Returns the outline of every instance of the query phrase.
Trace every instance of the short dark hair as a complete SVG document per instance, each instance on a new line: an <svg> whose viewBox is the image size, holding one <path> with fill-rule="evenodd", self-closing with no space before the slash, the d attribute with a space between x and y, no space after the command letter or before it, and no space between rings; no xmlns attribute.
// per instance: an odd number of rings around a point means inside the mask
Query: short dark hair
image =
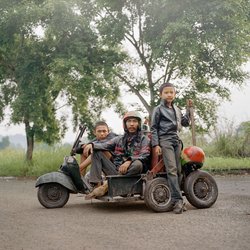
<svg viewBox="0 0 250 250"><path fill-rule="evenodd" d="M109 131L109 127L106 122L102 121L97 121L99 122L96 122L94 126L94 130L97 130L95 129L99 126L106 126L108 129Z"/></svg>
<svg viewBox="0 0 250 250"><path fill-rule="evenodd" d="M175 89L174 85L168 82L165 83L164 83L160 86L159 90L160 94L161 94L164 88L167 87L171 87Z"/></svg>

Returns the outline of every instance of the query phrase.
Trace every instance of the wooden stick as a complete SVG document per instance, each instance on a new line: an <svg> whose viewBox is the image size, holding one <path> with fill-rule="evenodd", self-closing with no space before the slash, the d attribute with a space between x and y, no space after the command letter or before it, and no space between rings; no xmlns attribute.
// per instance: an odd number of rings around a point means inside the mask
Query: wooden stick
<svg viewBox="0 0 250 250"><path fill-rule="evenodd" d="M192 105L190 108L190 117L191 121L192 135L192 142L193 146L196 146L196 142L195 127L194 113L194 109Z"/></svg>

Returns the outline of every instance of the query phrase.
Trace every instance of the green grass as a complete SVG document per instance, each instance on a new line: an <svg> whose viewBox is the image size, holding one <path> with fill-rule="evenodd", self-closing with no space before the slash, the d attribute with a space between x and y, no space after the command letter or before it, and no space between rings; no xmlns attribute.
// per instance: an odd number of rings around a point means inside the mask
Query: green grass
<svg viewBox="0 0 250 250"><path fill-rule="evenodd" d="M206 170L210 172L230 171L235 170L246 169L250 169L250 158L237 158L219 157L207 157L204 164L204 170Z"/></svg>
<svg viewBox="0 0 250 250"><path fill-rule="evenodd" d="M59 166L62 164L64 156L69 155L70 147L51 147L44 149L39 149L35 150L33 155L33 159L31 163L25 161L25 150L6 149L0 151L0 176L26 176L37 177L45 173L58 170ZM229 171L237 169L250 169L250 158L234 158L212 157L207 157L204 165L203 169L209 172L222 172ZM79 156L77 156L77 160L79 161Z"/></svg>
<svg viewBox="0 0 250 250"><path fill-rule="evenodd" d="M25 151L23 150L8 149L0 151L0 176L31 176L36 177L49 172L58 170L63 161L64 156L69 155L70 147L49 147L51 148L40 150L34 150L32 163L25 160Z"/></svg>

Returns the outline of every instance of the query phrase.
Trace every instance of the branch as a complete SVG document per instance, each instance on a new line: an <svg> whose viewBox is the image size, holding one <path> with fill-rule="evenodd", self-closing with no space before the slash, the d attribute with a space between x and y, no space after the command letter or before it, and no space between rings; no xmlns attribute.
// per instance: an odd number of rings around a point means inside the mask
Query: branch
<svg viewBox="0 0 250 250"><path fill-rule="evenodd" d="M173 73L174 73L175 69L176 68L172 68L169 72L166 82L169 82L171 78Z"/></svg>
<svg viewBox="0 0 250 250"><path fill-rule="evenodd" d="M157 80L154 82L153 86L155 86L158 82L164 78L163 82L165 82L163 83L168 82L170 79L172 74L173 73L169 74L169 67L171 59L170 57L169 60L168 60L166 65L164 74ZM167 80L166 82L166 77L167 78ZM168 79L167 77L167 76L168 74ZM169 76L170 75L170 78Z"/></svg>
<svg viewBox="0 0 250 250"><path fill-rule="evenodd" d="M154 86L161 80L165 77L165 74L163 75L154 82L153 86Z"/></svg>
<svg viewBox="0 0 250 250"><path fill-rule="evenodd" d="M175 67L172 67L169 71L170 66L170 62L171 60L172 59L168 60L168 62L165 73L164 82L169 82L174 71L175 71ZM173 63L175 63L176 59L174 59Z"/></svg>
<svg viewBox="0 0 250 250"><path fill-rule="evenodd" d="M164 77L164 82L166 82L166 78L168 73L170 62L170 60L168 60L165 70Z"/></svg>
<svg viewBox="0 0 250 250"><path fill-rule="evenodd" d="M64 107L65 106L69 105L67 103L63 105L62 105L59 107L54 110L56 111Z"/></svg>
<svg viewBox="0 0 250 250"><path fill-rule="evenodd" d="M143 39L144 41L143 37L142 26L142 21L141 10L139 4L138 2L137 6L139 19L139 46L141 45L143 55L145 51L144 50L144 44Z"/></svg>
<svg viewBox="0 0 250 250"><path fill-rule="evenodd" d="M3 56L1 56L0 60L0 64L5 67L6 67L12 71L13 72L15 72L15 67L12 65L7 63L6 60L3 59Z"/></svg>
<svg viewBox="0 0 250 250"><path fill-rule="evenodd" d="M136 50L138 54L140 59L145 67L147 75L147 78L150 86L152 86L152 73L150 69L150 64L148 63L144 54L140 49L140 47L139 47L137 42L134 36L128 33L126 35L125 33L125 38L129 40L129 42L133 45ZM152 61L151 59L150 62Z"/></svg>
<svg viewBox="0 0 250 250"><path fill-rule="evenodd" d="M122 81L126 83L126 84L134 94L136 94L142 103L149 113L150 113L151 110L150 107L144 97L140 94L139 90L136 89L125 77L118 73L115 73L117 77L121 79Z"/></svg>

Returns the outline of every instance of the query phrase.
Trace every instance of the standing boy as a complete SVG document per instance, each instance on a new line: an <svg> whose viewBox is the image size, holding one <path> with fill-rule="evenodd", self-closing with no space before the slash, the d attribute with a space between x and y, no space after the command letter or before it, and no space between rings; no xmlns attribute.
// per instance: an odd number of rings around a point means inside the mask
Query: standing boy
<svg viewBox="0 0 250 250"><path fill-rule="evenodd" d="M161 99L161 103L154 109L151 122L152 143L152 147L154 147L158 155L162 154L164 163L166 169L169 186L171 193L171 200L173 204L173 211L178 214L183 213L183 200L178 179L181 174L180 155L181 155L182 143L179 137L178 133L181 129L181 126L189 127L190 113L189 109L187 109L186 114L182 115L180 109L173 103L176 95L176 91L174 86L169 83L165 83L161 85L159 90ZM192 102L193 101L189 100L188 106L191 106Z"/></svg>

